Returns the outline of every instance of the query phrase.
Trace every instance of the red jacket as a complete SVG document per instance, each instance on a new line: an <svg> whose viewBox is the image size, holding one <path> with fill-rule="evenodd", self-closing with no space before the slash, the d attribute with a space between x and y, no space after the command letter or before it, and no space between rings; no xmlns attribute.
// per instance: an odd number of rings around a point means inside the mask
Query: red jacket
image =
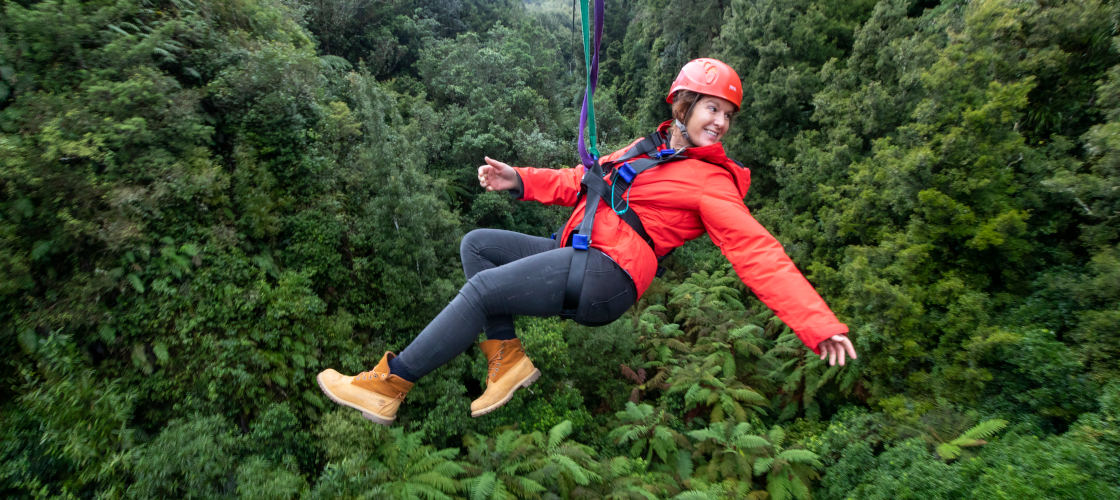
<svg viewBox="0 0 1120 500"><path fill-rule="evenodd" d="M629 207L638 214L656 249L656 255L633 229L602 202L598 206L591 237L591 246L604 252L630 274L640 297L654 279L658 265L657 257L706 232L730 262L743 282L794 331L809 348L818 353L817 344L833 335L847 333L848 327L840 322L786 254L778 241L752 217L743 201L749 187L750 171L727 158L721 143L688 149L684 160L662 164L637 176L629 192ZM558 169L516 168L524 187L522 199L563 206L575 205L585 167ZM583 219L586 202L582 200L576 206L558 238L564 242ZM603 158L604 162L619 158L630 146ZM671 122L665 122L657 129L664 134Z"/></svg>

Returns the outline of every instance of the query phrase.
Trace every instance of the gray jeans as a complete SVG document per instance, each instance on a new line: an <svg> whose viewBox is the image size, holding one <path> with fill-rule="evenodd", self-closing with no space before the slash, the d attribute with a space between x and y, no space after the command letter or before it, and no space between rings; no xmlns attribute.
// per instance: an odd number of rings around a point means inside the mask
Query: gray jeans
<svg viewBox="0 0 1120 500"><path fill-rule="evenodd" d="M559 247L555 240L496 229L478 229L466 234L461 243L461 260L468 280L457 295L397 357L417 379L446 363L470 347L484 328L489 338L514 338L514 315L557 316L563 308L564 292L574 249L570 247ZM611 259L593 247L589 252L583 288L574 320L582 324L596 326L610 323L623 314L637 299L635 287L629 275Z"/></svg>

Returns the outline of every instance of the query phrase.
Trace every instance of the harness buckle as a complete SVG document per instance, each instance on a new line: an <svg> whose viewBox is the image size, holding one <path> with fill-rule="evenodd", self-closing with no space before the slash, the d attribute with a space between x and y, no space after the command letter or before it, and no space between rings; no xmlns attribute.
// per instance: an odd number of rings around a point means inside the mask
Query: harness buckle
<svg viewBox="0 0 1120 500"><path fill-rule="evenodd" d="M629 162L624 162L617 170L620 176L628 184L632 182L637 173L633 168Z"/></svg>
<svg viewBox="0 0 1120 500"><path fill-rule="evenodd" d="M578 250L582 250L586 251L589 247L590 239L588 235L580 234L572 234L572 247Z"/></svg>
<svg viewBox="0 0 1120 500"><path fill-rule="evenodd" d="M672 156L672 155L676 154L676 150L672 148L665 148L659 150L653 154L653 158L661 159Z"/></svg>

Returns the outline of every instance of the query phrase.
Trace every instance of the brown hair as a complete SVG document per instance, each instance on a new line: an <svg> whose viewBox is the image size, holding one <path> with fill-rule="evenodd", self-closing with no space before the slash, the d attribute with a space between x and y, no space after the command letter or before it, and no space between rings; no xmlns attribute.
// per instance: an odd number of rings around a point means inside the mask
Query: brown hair
<svg viewBox="0 0 1120 500"><path fill-rule="evenodd" d="M702 95L693 91L683 89L676 92L671 106L672 110L672 117L682 122L686 122L687 115L692 107Z"/></svg>

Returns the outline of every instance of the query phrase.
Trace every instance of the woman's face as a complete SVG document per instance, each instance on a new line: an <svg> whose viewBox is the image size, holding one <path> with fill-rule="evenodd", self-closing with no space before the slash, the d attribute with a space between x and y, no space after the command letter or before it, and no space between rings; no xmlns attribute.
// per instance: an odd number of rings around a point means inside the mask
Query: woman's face
<svg viewBox="0 0 1120 500"><path fill-rule="evenodd" d="M720 142L728 130L731 123L731 119L735 111L735 106L730 102L722 98L711 96L701 96L694 105L689 119L686 124L689 139L697 147L705 146Z"/></svg>

